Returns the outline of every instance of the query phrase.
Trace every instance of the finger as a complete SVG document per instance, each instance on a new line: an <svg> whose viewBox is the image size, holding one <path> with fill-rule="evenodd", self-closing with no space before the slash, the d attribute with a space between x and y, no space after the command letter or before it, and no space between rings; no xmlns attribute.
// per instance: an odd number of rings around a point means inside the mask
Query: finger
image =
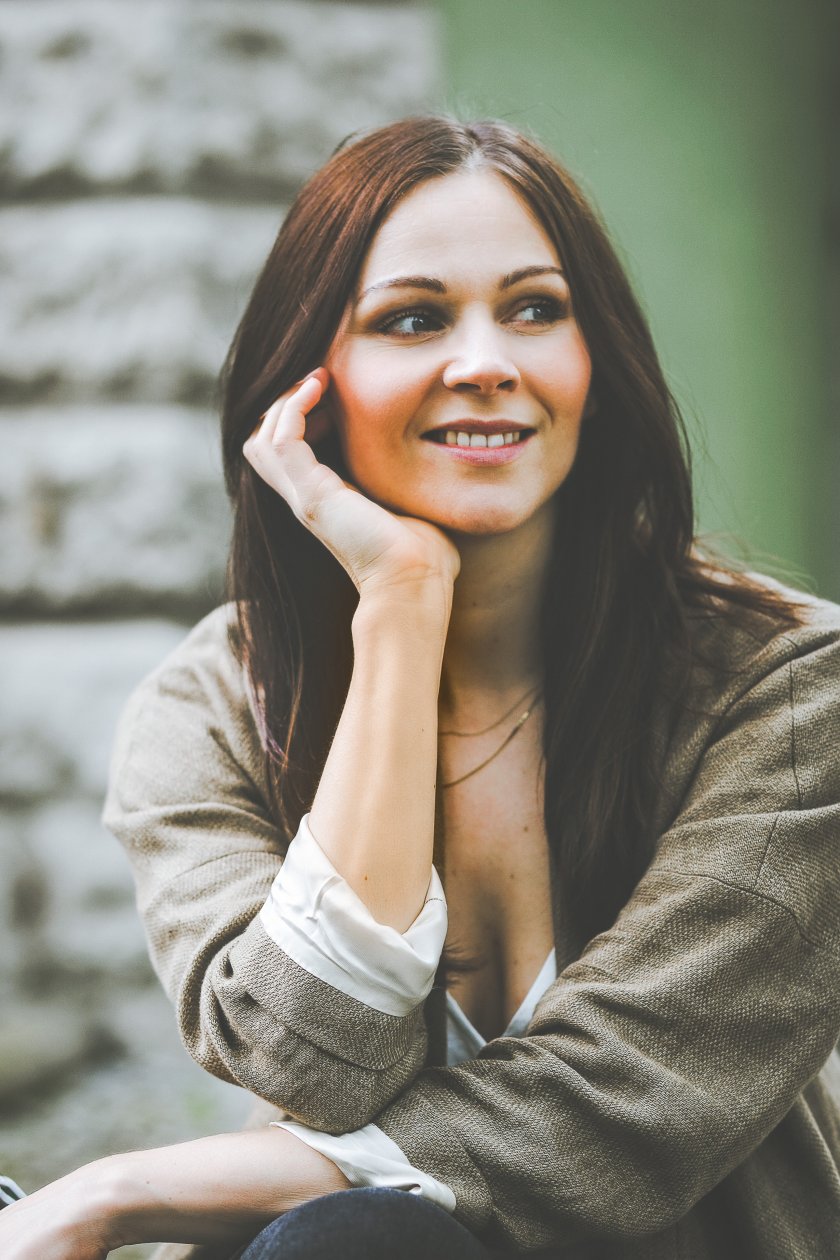
<svg viewBox="0 0 840 1260"><path fill-rule="evenodd" d="M318 443L332 430L334 422L328 406L324 404L324 394L330 386L330 378L328 370L321 366L312 375L320 381L322 386L322 392L317 404L306 414L305 439L308 444Z"/></svg>
<svg viewBox="0 0 840 1260"><path fill-rule="evenodd" d="M255 427L246 442L245 446L262 435L266 435L270 439L281 412L287 404L294 402L295 406L301 408L304 416L315 404L328 383L328 373L322 367L299 381L289 390L280 395L260 417ZM313 387L313 382L319 384L317 392Z"/></svg>
<svg viewBox="0 0 840 1260"><path fill-rule="evenodd" d="M242 446L245 457L259 475L283 497L299 518L314 510L314 506L330 487L341 486L341 481L332 470L320 463L310 444L305 439L307 415L318 401L329 378L325 369L312 374L296 387L276 400L266 413L257 431Z"/></svg>
<svg viewBox="0 0 840 1260"><path fill-rule="evenodd" d="M287 396L278 400L269 408L261 429L274 446L290 438L303 438L305 433L305 422L307 414L319 400L323 391L323 386L319 377L312 375L307 378Z"/></svg>

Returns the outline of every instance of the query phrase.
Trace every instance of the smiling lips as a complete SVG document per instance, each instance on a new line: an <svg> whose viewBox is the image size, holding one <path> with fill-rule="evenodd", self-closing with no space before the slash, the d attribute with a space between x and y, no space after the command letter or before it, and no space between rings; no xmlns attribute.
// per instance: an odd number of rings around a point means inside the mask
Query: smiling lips
<svg viewBox="0 0 840 1260"><path fill-rule="evenodd" d="M521 431L511 431L487 434L479 433L471 433L461 430L447 429L431 436L430 440L452 446L479 448L495 448L505 445L511 445L520 441L523 435Z"/></svg>
<svg viewBox="0 0 840 1260"><path fill-rule="evenodd" d="M486 464L505 463L519 454L519 450L535 431L509 420L489 421L464 420L430 431L422 435L424 439L444 448L447 453L471 463Z"/></svg>
<svg viewBox="0 0 840 1260"><path fill-rule="evenodd" d="M510 419L486 420L468 419L464 418L436 428L422 435L424 439L449 446L457 446L461 448L495 448L512 445L533 433L533 429Z"/></svg>

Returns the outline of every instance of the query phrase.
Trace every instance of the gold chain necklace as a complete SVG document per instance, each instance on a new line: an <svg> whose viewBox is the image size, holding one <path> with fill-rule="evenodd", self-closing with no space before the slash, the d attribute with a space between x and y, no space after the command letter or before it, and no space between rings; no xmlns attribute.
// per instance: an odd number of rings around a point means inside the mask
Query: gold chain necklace
<svg viewBox="0 0 840 1260"><path fill-rule="evenodd" d="M511 730L493 753L469 771L455 779L441 784L442 789L450 788L463 782L477 773L496 758L512 740L525 723L539 702L542 693L539 691L534 701L519 717ZM470 734L462 732L441 732L441 734ZM500 719L485 730L490 730L504 719ZM477 735L485 732L476 732ZM504 716L508 716L510 711Z"/></svg>
<svg viewBox="0 0 840 1260"><path fill-rule="evenodd" d="M534 686L517 699L502 715L489 725L479 730L469 732L450 730L439 730L438 734L447 736L468 737L479 736L489 732L499 725L515 711L524 701L539 691L539 686Z"/></svg>

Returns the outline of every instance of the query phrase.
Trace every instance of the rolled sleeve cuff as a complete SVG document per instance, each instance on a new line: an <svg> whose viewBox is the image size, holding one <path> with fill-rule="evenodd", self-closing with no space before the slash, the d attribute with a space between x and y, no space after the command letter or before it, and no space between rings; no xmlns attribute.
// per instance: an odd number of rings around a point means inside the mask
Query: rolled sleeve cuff
<svg viewBox="0 0 840 1260"><path fill-rule="evenodd" d="M443 887L434 866L422 911L404 933L378 922L333 866L312 835L305 814L260 914L260 920L269 937L297 964L326 983L374 1009L393 1016L406 1016L425 1000L432 987L447 931L447 909Z"/></svg>
<svg viewBox="0 0 840 1260"><path fill-rule="evenodd" d="M282 1120L271 1125L287 1130L333 1161L353 1186L379 1186L399 1189L427 1198L450 1213L454 1211L456 1204L455 1196L450 1187L411 1165L397 1144L375 1125L371 1123L356 1131L339 1136L322 1133L298 1122Z"/></svg>

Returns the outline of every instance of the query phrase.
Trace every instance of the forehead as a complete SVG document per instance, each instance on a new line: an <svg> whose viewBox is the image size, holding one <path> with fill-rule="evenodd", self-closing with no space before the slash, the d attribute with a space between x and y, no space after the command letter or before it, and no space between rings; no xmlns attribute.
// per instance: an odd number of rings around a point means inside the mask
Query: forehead
<svg viewBox="0 0 840 1260"><path fill-rule="evenodd" d="M504 274L525 266L562 264L553 245L529 207L500 175L486 169L435 177L414 188L393 210L376 234L361 270L360 289L398 274L441 275L442 271L471 273L477 271Z"/></svg>

